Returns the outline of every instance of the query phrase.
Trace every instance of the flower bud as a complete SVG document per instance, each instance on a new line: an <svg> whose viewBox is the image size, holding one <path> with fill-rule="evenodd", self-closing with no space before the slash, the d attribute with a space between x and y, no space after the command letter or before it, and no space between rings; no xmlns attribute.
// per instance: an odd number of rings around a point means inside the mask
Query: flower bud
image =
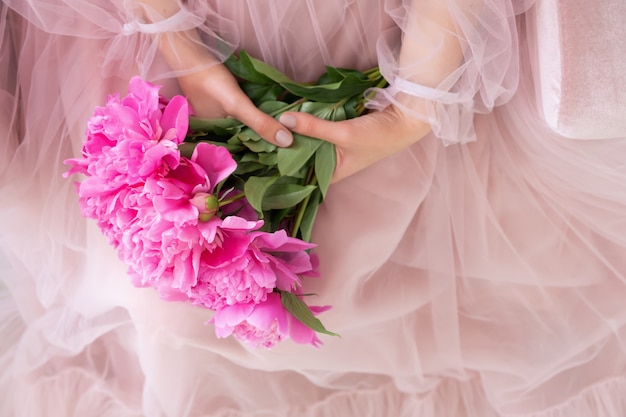
<svg viewBox="0 0 626 417"><path fill-rule="evenodd" d="M216 196L206 193L201 192L197 194L190 200L191 204L197 208L199 212L199 216L198 217L200 221L205 222L209 220L216 214L219 209L219 201Z"/></svg>

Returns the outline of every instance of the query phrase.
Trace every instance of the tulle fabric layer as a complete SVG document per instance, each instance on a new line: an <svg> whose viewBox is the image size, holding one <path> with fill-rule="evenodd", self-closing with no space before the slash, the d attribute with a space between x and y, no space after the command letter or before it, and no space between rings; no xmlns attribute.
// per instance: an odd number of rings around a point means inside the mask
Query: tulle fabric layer
<svg viewBox="0 0 626 417"><path fill-rule="evenodd" d="M217 340L208 325L209 313L191 306L160 301L150 290L132 288L121 264L94 224L81 219L71 181L62 178L64 159L79 155L86 119L110 92L123 92L129 77L137 73L166 85L165 92L177 92L172 73L159 59L153 37L160 27L147 25L142 8L127 2L103 1L5 0L2 8L0 106L0 274L3 284L0 294L0 414L10 416L381 416L433 416L622 417L626 411L626 311L623 307L626 291L625 140L571 141L552 134L538 118L528 65L535 55L522 43L523 27L511 2L490 2L490 17L463 29L465 70L453 73L447 87L418 84L416 76L398 67L397 44L410 7L399 2L281 2L260 9L254 2L187 2L190 15L167 20L166 27L200 27L210 48L223 52L210 33L228 34L228 48L242 47L288 72L293 78L312 79L328 64L365 68L381 63L393 86L378 96L379 105L393 99L406 106L405 95L429 99L432 107L419 115L433 119L436 134L470 144L446 146L433 134L407 150L331 187L314 232L323 276L306 284L321 304L334 305L322 318L341 338L325 337L321 350L286 343L271 351L249 349L232 339ZM454 17L473 15L457 1Z"/></svg>
<svg viewBox="0 0 626 417"><path fill-rule="evenodd" d="M447 143L462 143L474 140L473 117L476 112L485 113L509 99L518 86L518 36L515 16L528 9L534 0L506 0L490 1L460 0L440 2L445 7L435 6L424 0L315 0L260 3L255 1L179 0L179 13L167 14L150 6L149 0L6 0L7 4L45 32L104 41L100 61L102 74L127 76L131 71L151 80L162 80L199 70L201 66L176 70L164 65L158 54L158 43L172 42L175 37L190 37L186 31L194 28L200 33L202 42L196 41L198 50L206 50L219 59L224 59L236 49L244 48L252 55L274 65L298 81L314 81L326 65L364 69L379 65L391 87L378 94L370 107L380 109L393 102L413 116L430 122L436 135ZM461 49L458 57L451 56L445 74L429 73L433 58L444 45L447 34L459 39ZM445 9L444 17L436 21L422 19L432 7ZM400 47L411 43L410 49ZM449 27L447 20L455 23Z"/></svg>

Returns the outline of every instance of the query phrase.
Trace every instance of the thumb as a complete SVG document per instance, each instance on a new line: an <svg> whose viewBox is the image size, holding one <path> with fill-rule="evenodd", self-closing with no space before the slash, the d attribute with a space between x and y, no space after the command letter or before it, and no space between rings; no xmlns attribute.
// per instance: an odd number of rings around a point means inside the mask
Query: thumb
<svg viewBox="0 0 626 417"><path fill-rule="evenodd" d="M336 122L325 120L310 114L302 112L284 112L279 118L279 122L284 126L296 133L322 140L338 145L344 142L345 131L343 121Z"/></svg>

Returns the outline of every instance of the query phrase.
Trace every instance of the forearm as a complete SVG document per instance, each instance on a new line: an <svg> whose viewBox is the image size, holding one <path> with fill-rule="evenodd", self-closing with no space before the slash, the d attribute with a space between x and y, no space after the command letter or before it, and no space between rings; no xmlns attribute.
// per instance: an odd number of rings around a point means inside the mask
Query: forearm
<svg viewBox="0 0 626 417"><path fill-rule="evenodd" d="M177 13L180 9L180 3L176 0L136 0L139 6L143 6L143 8L146 13L146 17L153 19L149 15L155 13L159 15L163 18L167 18L172 16Z"/></svg>
<svg viewBox="0 0 626 417"><path fill-rule="evenodd" d="M160 31L155 34L155 38L158 42L158 48L172 70L182 75L188 73L193 70L197 70L209 67L220 62L212 55L207 47L202 41L196 28L190 28L185 30L173 31ZM142 18L149 23L158 24L168 19L174 19L181 11L182 3L176 0L135 0L142 11Z"/></svg>
<svg viewBox="0 0 626 417"><path fill-rule="evenodd" d="M457 29L446 1L440 0L413 0L403 39L399 59L399 75L405 80L429 87L435 88L461 64L463 57L463 52L460 38L457 33ZM471 6L467 0L467 7Z"/></svg>
<svg viewBox="0 0 626 417"><path fill-rule="evenodd" d="M513 12L503 4L481 0L413 0L408 17L403 25L403 44L397 60L398 66L392 74L388 99L413 117L429 122L434 132L445 144L466 143L476 139L473 123L475 113L492 108L497 98L508 90L500 86L511 86L513 81L506 79L506 73L514 62L512 42L510 27L514 23L507 21Z"/></svg>

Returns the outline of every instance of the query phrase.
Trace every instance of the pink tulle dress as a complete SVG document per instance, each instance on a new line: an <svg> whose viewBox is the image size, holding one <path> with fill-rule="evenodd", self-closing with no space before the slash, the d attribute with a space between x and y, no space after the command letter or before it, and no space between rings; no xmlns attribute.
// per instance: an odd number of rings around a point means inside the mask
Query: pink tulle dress
<svg viewBox="0 0 626 417"><path fill-rule="evenodd" d="M463 56L457 68L435 84L422 82L420 62L402 56L405 46L437 41L426 36L434 22L421 22L419 11L431 3L425 0L188 0L169 18L132 0L3 0L0 9L0 411L2 417L297 417L625 417L626 406L626 139L574 140L557 135L542 119L536 95L536 43L529 41L526 17L535 5L517 0L447 1L445 19L453 20ZM313 232L322 276L307 283L318 304L334 306L322 315L324 324L342 337L323 336L321 349L286 341L271 350L250 348L233 338L218 339L209 325L210 312L188 304L163 302L153 290L132 287L124 265L93 222L81 217L72 181L62 177L67 168L62 161L79 155L88 118L110 93L123 92L134 74L163 85L165 94L179 93L175 77L181 74L166 65L157 48L157 37L196 28L204 46L219 57L241 48L299 80L315 80L326 64L363 69L379 65L391 86L377 94L371 105L376 110L392 102L431 124L433 132L409 148L331 186ZM412 107L412 98L426 105Z"/></svg>

